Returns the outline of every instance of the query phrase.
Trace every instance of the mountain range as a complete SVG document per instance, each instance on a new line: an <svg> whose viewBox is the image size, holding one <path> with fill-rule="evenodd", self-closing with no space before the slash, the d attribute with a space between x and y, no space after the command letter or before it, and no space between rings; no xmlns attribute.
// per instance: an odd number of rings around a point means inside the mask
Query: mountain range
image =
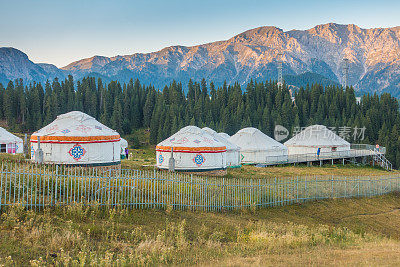
<svg viewBox="0 0 400 267"><path fill-rule="evenodd" d="M43 81L57 77L63 79L70 74L77 80L87 76L100 77L107 81L116 80L123 82L138 78L143 84L152 84L160 88L174 80L181 81L184 85L190 79L198 81L204 78L220 86L225 81L229 84L236 82L244 84L251 80L262 80L277 79L277 65L280 58L283 62L283 73L289 83L303 85L306 76L307 81L322 80L326 83L344 84L344 59L348 59L349 73L349 83L359 92L388 92L400 97L400 27L386 28L363 29L355 25L344 25L329 23L306 30L298 30L284 31L276 27L265 26L246 31L227 40L192 46L171 46L156 52L111 57L95 56L74 62L60 69L51 64L33 63L25 53L13 48L0 48L0 82L4 83L17 78L22 78L27 81Z"/></svg>

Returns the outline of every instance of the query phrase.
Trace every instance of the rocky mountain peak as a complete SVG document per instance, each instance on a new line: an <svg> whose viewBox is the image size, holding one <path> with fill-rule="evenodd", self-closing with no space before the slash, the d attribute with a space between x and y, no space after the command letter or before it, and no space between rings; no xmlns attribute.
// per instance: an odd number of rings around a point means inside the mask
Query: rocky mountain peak
<svg viewBox="0 0 400 267"><path fill-rule="evenodd" d="M5 60L9 59L15 60L13 59L28 60L28 56L26 54L19 50L11 47L0 47L0 60Z"/></svg>
<svg viewBox="0 0 400 267"><path fill-rule="evenodd" d="M111 61L111 59L107 57L101 56L97 56L97 55L90 58L84 59L77 61L74 62L62 68L64 70L71 70L69 71L76 70L91 70L89 69L97 70L101 69L104 66Z"/></svg>
<svg viewBox="0 0 400 267"><path fill-rule="evenodd" d="M238 82L243 84L251 80L277 79L277 61L278 53L283 53L284 75L298 76L307 73L314 74L342 84L344 80L344 58L349 59L349 81L358 91L379 92L387 91L400 96L400 27L388 28L363 29L353 24L347 25L332 23L318 25L308 30L295 30L287 31L271 26L260 27L246 31L226 40L188 47L182 46L171 46L156 52L110 57L96 56L74 62L63 68L58 72L52 67L32 63L22 51L19 55L12 56L13 60L0 64L0 78L4 76L10 79L16 77L34 79L51 77L72 74L76 80L88 75L93 75L107 79L126 81L137 78L143 83L162 87L173 80L179 80L184 84L190 79L199 81L203 78L218 85L226 81L230 83ZM0 52L0 62L6 62L5 51L11 48L3 48ZM18 50L13 51L18 54ZM21 66L25 66L23 71Z"/></svg>

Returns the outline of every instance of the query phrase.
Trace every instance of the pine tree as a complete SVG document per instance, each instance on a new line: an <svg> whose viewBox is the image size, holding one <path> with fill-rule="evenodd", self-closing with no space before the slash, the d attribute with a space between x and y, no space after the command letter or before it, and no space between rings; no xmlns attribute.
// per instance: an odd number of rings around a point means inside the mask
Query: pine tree
<svg viewBox="0 0 400 267"><path fill-rule="evenodd" d="M5 117L10 127L13 128L15 124L15 118L16 112L15 108L14 83L10 81L7 86L5 92L3 105Z"/></svg>
<svg viewBox="0 0 400 267"><path fill-rule="evenodd" d="M144 125L145 127L149 127L150 126L151 118L154 108L155 104L155 92L153 88L150 88L148 91L145 103L143 110L143 115Z"/></svg>
<svg viewBox="0 0 400 267"><path fill-rule="evenodd" d="M122 130L122 109L119 97L117 97L114 102L114 106L110 123L112 128L116 130L121 132Z"/></svg>

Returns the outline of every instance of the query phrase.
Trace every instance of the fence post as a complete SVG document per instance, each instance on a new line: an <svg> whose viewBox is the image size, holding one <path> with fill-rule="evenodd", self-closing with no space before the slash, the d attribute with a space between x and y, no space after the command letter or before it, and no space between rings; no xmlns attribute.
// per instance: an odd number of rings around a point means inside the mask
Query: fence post
<svg viewBox="0 0 400 267"><path fill-rule="evenodd" d="M273 206L276 206L277 204L277 179L275 176L274 180L274 184L273 195Z"/></svg>
<svg viewBox="0 0 400 267"><path fill-rule="evenodd" d="M2 200L3 194L2 195L3 187L3 163L2 161L1 170L1 174L0 189L0 213L2 209L2 205L3 199Z"/></svg>
<svg viewBox="0 0 400 267"><path fill-rule="evenodd" d="M317 176L315 176L315 199L319 198L318 197L318 191L317 180Z"/></svg>
<svg viewBox="0 0 400 267"><path fill-rule="evenodd" d="M193 173L191 173L190 176L190 197L189 202L192 210L194 210L194 207L193 202L194 204L193 197L193 185L194 187L193 180Z"/></svg>
<svg viewBox="0 0 400 267"><path fill-rule="evenodd" d="M250 183L250 193L249 191L250 195L249 197L250 201L250 208L254 205L253 200L253 196L252 198L253 192L253 185L252 181L253 181L251 178Z"/></svg>
<svg viewBox="0 0 400 267"><path fill-rule="evenodd" d="M226 191L225 188L225 177L223 177L222 184L222 193L223 191L222 198L222 205L221 209L225 209L226 204L225 203L225 198L226 200L225 195L226 194L225 191Z"/></svg>
<svg viewBox="0 0 400 267"><path fill-rule="evenodd" d="M299 203L299 191L298 190L299 178L300 177L296 176L296 203Z"/></svg>
<svg viewBox="0 0 400 267"><path fill-rule="evenodd" d="M304 183L304 201L308 200L309 196L309 194L307 192L307 188L308 176L307 176L303 179L305 180Z"/></svg>

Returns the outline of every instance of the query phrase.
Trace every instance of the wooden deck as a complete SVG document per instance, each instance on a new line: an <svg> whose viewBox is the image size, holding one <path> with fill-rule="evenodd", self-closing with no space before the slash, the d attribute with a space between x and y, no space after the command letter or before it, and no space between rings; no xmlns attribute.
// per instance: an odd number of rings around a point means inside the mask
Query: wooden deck
<svg viewBox="0 0 400 267"><path fill-rule="evenodd" d="M386 169L392 169L391 163L384 157L384 153L366 148L356 147L359 149L351 149L347 151L326 152L319 155L315 153L307 154L297 154L289 155L287 159L282 160L282 156L278 157L272 156L266 158L266 162L261 164L256 165L260 167L287 164L306 163L319 162L322 164L323 161L334 160L341 160L371 157L376 163Z"/></svg>

